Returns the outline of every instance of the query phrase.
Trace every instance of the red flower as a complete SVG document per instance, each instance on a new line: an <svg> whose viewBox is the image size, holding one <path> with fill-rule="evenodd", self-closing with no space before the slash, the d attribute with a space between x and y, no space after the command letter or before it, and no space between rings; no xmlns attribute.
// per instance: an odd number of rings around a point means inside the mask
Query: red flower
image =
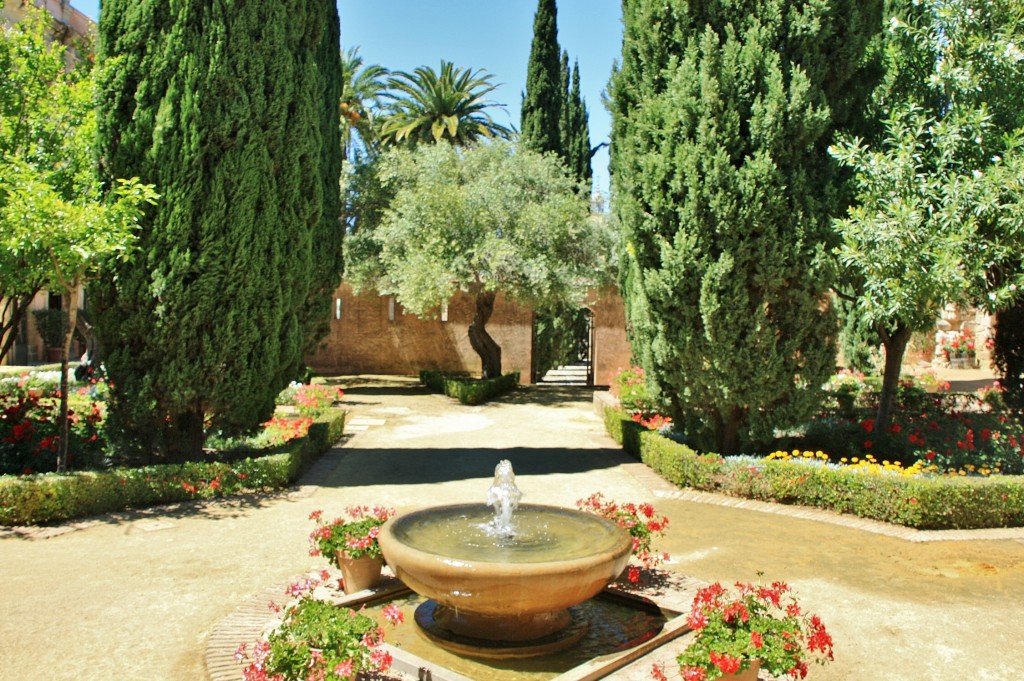
<svg viewBox="0 0 1024 681"><path fill-rule="evenodd" d="M741 663L740 659L736 658L724 653L719 653L712 651L709 655L711 662L720 669L723 674L727 674L736 673L739 669Z"/></svg>
<svg viewBox="0 0 1024 681"><path fill-rule="evenodd" d="M861 422L861 426L865 429L865 431L869 433L873 431L874 425L874 419L866 419Z"/></svg>

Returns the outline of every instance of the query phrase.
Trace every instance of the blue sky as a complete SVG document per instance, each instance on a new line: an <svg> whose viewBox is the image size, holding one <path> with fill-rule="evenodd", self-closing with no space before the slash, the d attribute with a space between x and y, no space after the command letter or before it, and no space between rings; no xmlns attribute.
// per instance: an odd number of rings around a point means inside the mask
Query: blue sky
<svg viewBox="0 0 1024 681"><path fill-rule="evenodd" d="M438 69L441 59L454 62L458 67L487 70L501 85L493 94L493 99L506 105L506 109L491 112L496 121L518 127L521 95L525 82L536 0L508 0L484 3L479 0L443 0L437 3L418 0L347 0L338 2L343 48L359 45L366 63L375 63L390 69L410 71L423 64ZM620 0L558 0L558 29L560 46L580 65L582 91L590 113L591 144L609 140L610 118L601 101L614 61L620 53L622 28ZM603 149L594 159L595 186L604 192L608 190L607 150ZM98 18L99 0L72 0L72 5L94 20Z"/></svg>

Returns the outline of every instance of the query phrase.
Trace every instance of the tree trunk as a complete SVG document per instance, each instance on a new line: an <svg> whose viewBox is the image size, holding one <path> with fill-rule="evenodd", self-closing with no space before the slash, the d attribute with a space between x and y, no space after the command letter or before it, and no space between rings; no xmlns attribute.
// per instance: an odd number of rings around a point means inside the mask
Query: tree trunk
<svg viewBox="0 0 1024 681"><path fill-rule="evenodd" d="M733 407L726 416L720 415L717 420L719 428L717 433L718 447L718 453L724 456L731 456L737 454L739 449L739 433L743 418L743 410L739 407Z"/></svg>
<svg viewBox="0 0 1024 681"><path fill-rule="evenodd" d="M893 413L895 409L903 360L911 335L911 330L902 324L898 324L896 330L891 333L884 329L880 330L885 350L885 362L882 386L875 422L875 428L884 433L891 423Z"/></svg>
<svg viewBox="0 0 1024 681"><path fill-rule="evenodd" d="M18 334L18 329L33 299L40 289L38 288L29 294L13 296L4 300L4 305L0 312L0 337L3 341L0 345L0 365L4 360L14 345Z"/></svg>
<svg viewBox="0 0 1024 681"><path fill-rule="evenodd" d="M201 459L203 445L205 441L204 416L203 411L189 411L177 415L173 422L168 424L164 440L165 452L164 463L182 463Z"/></svg>
<svg viewBox="0 0 1024 681"><path fill-rule="evenodd" d="M95 328L88 320L87 316L81 312L77 314L77 323L72 327L77 330L86 343L85 357L86 356L89 367L98 367L103 361L101 346L95 332Z"/></svg>
<svg viewBox="0 0 1024 681"><path fill-rule="evenodd" d="M474 319L468 330L469 339L472 347L481 358L482 376L485 379L501 377L501 348L487 332L485 326L492 313L496 294L492 291L479 291L476 295L476 307Z"/></svg>
<svg viewBox="0 0 1024 681"><path fill-rule="evenodd" d="M64 292L63 307L67 315L68 323L65 333L61 356L60 401L60 425L59 442L57 458L57 473L67 472L70 428L68 395L69 389L69 363L70 353L77 317L77 305L79 294L80 284L74 283Z"/></svg>

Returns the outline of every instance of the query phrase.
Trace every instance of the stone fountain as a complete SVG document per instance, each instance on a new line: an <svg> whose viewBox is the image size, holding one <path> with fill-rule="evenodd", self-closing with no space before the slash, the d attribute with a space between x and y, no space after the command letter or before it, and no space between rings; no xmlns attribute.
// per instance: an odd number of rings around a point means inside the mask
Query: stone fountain
<svg viewBox="0 0 1024 681"><path fill-rule="evenodd" d="M416 621L423 633L437 644L456 653L491 658L513 658L549 654L573 645L586 634L587 624L568 610L600 593L625 567L633 544L628 532L613 522L588 513L552 506L521 504L510 461L499 462L492 487L488 490L487 503L432 507L393 518L381 528L379 542L386 561L406 586L429 599L416 610Z"/></svg>

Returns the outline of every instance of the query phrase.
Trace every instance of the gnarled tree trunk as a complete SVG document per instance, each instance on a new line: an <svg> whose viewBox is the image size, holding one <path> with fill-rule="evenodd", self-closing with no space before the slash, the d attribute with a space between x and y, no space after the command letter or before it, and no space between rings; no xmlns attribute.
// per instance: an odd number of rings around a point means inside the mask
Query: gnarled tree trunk
<svg viewBox="0 0 1024 681"><path fill-rule="evenodd" d="M468 330L469 339L472 347L481 358L482 376L485 379L501 377L501 348L487 332L485 327L493 311L496 292L479 290L476 294L476 307L474 319Z"/></svg>

